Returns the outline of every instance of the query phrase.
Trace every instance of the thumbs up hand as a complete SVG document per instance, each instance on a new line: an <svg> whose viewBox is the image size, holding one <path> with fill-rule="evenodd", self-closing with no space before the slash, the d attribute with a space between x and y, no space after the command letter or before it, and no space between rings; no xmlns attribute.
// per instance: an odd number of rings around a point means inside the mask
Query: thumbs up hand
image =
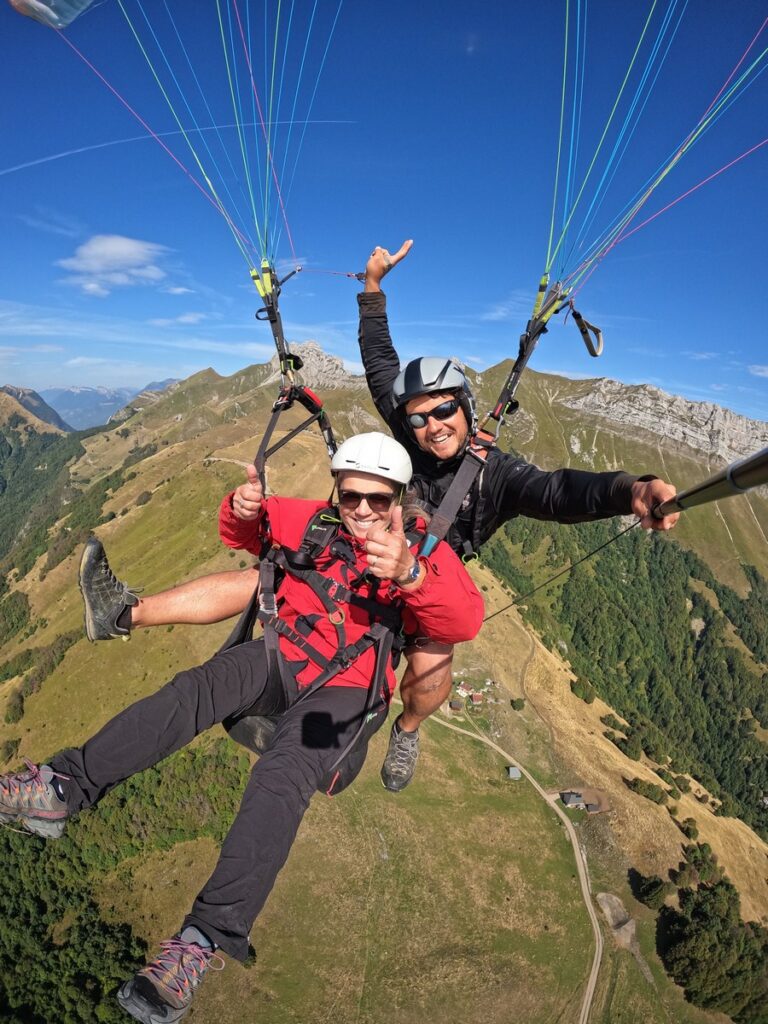
<svg viewBox="0 0 768 1024"><path fill-rule="evenodd" d="M247 483L240 485L234 492L232 499L232 507L235 514L240 520L249 521L256 519L260 513L263 496L263 490L255 466L251 464L246 467Z"/></svg>
<svg viewBox="0 0 768 1024"><path fill-rule="evenodd" d="M395 505L392 510L390 523L388 528L383 525L376 524L369 529L365 545L370 574L382 579L388 579L406 584L412 582L408 577L414 566L416 559L409 549L403 526L403 512L401 506Z"/></svg>

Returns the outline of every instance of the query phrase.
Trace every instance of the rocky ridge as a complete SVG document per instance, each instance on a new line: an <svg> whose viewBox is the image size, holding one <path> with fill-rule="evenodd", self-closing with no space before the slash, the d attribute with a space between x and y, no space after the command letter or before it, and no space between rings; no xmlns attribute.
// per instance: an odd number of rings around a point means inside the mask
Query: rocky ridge
<svg viewBox="0 0 768 1024"><path fill-rule="evenodd" d="M631 386L606 378L589 381L589 390L575 396L558 399L567 407L588 413L617 426L639 428L673 443L683 444L690 448L728 463L745 457L768 445L768 423L747 418L710 402L696 402L666 393L651 385Z"/></svg>
<svg viewBox="0 0 768 1024"><path fill-rule="evenodd" d="M291 345L291 351L299 356L303 361L303 366L300 372L301 381L313 389L322 390L334 390L345 388L356 390L363 390L367 387L364 375L350 374L344 367L343 362L339 357L326 353L316 341L309 341L304 343ZM270 373L264 383L268 385L279 381L280 375L278 358L276 353L270 361Z"/></svg>
<svg viewBox="0 0 768 1024"><path fill-rule="evenodd" d="M17 402L20 406L39 420L64 432L70 432L73 428L33 389L8 385L1 385L0 389Z"/></svg>

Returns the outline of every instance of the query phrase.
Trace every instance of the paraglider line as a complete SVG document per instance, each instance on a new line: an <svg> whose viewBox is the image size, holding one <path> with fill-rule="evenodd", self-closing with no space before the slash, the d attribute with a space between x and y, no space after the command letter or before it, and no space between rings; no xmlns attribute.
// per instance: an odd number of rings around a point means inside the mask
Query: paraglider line
<svg viewBox="0 0 768 1024"><path fill-rule="evenodd" d="M483 624L520 603L528 599L540 590L548 586L562 576L570 572L575 568L638 526L641 520L637 520L608 540L579 559L524 594L520 595L511 602L484 618Z"/></svg>
<svg viewBox="0 0 768 1024"><path fill-rule="evenodd" d="M64 33L58 32L59 36L72 50L96 75L116 98L142 126L153 139L158 143L190 180L206 199L225 219L233 232L248 263L250 264L245 247L248 243L248 239L240 232L227 213L214 199L200 182L164 142L161 138L105 77L71 41Z"/></svg>
<svg viewBox="0 0 768 1024"><path fill-rule="evenodd" d="M293 259L296 260L296 252L287 218L281 190L275 168L269 143L269 139L258 93L253 74L253 70L240 16L237 0L233 0L233 6L249 72L252 87L267 148L267 158L274 182L285 227Z"/></svg>

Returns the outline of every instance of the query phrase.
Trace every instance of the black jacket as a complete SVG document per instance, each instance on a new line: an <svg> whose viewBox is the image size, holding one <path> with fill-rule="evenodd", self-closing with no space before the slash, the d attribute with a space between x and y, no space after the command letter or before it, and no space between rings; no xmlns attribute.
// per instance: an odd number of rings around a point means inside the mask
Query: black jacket
<svg viewBox="0 0 768 1024"><path fill-rule="evenodd" d="M494 448L465 501L454 526L446 539L460 555L476 551L503 523L520 515L565 523L575 523L631 513L631 486L638 478L624 472L595 473L566 469L549 472ZM397 440L408 449L414 468L413 485L429 511L436 510L456 471L462 456L441 463L420 449L393 400L392 386L400 370L400 361L392 343L386 313L386 299L384 292L358 294L360 314L359 343L369 389L377 409Z"/></svg>

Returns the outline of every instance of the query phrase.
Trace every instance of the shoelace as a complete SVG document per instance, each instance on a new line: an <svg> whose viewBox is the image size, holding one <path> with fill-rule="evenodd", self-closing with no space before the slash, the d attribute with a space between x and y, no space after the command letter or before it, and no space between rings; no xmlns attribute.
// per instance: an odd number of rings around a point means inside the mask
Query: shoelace
<svg viewBox="0 0 768 1024"><path fill-rule="evenodd" d="M0 777L0 790L6 790L9 796L18 795L25 788L34 788L39 792L43 792L47 785L42 778L40 767L29 760L23 758L28 771L15 773L4 777ZM51 776L69 782L69 777L51 770Z"/></svg>
<svg viewBox="0 0 768 1024"><path fill-rule="evenodd" d="M391 769L394 774L404 774L407 772L415 758L413 751L417 749L418 739L416 736L403 738L401 733L396 744L394 758L393 756Z"/></svg>
<svg viewBox="0 0 768 1024"><path fill-rule="evenodd" d="M107 594L113 591L118 591L121 596L137 597L142 592L143 588L134 588L119 580L111 569L108 561L105 555L99 559L97 571L102 578L95 585L101 592Z"/></svg>
<svg viewBox="0 0 768 1024"><path fill-rule="evenodd" d="M185 942L177 937L162 942L160 954L140 972L150 977L152 981L169 990L179 997L186 997L186 991L200 979L208 969L223 970L226 962L215 951L191 942Z"/></svg>

